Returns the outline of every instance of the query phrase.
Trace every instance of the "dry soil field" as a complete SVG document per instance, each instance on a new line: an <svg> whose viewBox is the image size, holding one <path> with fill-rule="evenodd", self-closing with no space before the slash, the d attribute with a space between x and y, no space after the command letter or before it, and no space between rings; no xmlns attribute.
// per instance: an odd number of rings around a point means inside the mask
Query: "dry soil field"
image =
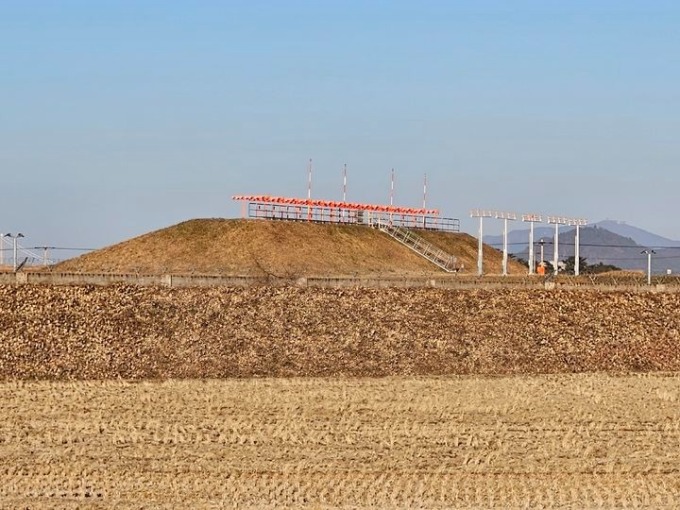
<svg viewBox="0 0 680 510"><path fill-rule="evenodd" d="M144 382L3 382L0 387L0 459L0 499L3 508L328 508L545 508L677 508L680 504L680 378L676 374L616 376L577 375L489 378L271 379Z"/></svg>
<svg viewBox="0 0 680 510"><path fill-rule="evenodd" d="M326 289L283 287L176 289L130 286L0 286L0 379L123 379L329 376L470 375L621 371L680 371L680 293L644 293L510 289L496 290L386 289Z"/></svg>
<svg viewBox="0 0 680 510"><path fill-rule="evenodd" d="M679 508L680 499L680 293L561 290L322 289L286 287L183 289L123 286L16 286L0 287L0 508L592 508Z"/></svg>

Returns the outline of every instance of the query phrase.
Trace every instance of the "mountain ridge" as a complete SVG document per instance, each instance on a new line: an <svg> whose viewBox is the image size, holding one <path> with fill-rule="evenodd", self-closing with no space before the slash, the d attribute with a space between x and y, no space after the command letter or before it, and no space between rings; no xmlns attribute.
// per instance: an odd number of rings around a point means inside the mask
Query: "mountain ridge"
<svg viewBox="0 0 680 510"><path fill-rule="evenodd" d="M588 264L610 264L623 269L636 270L647 270L647 254L641 252L647 249L653 249L652 260L652 273L680 272L680 241L675 241L623 222L612 220L605 220L580 228L580 256L586 259ZM508 231L508 240L509 252L519 258L528 260L528 247L529 229ZM553 254L554 226L534 228L534 236L536 259L539 259L539 241L544 240L544 259L552 262ZM575 227L561 227L558 240L560 249L559 261L574 255ZM503 236L484 236L484 242L497 248L502 246Z"/></svg>

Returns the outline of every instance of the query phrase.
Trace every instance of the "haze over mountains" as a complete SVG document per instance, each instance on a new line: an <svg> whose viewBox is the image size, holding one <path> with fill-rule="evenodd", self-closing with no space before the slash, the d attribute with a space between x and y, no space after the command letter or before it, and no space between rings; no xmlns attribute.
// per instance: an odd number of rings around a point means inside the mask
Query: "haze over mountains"
<svg viewBox="0 0 680 510"><path fill-rule="evenodd" d="M626 223L613 220L604 220L580 229L580 254L589 265L601 263L614 265L623 269L636 270L647 270L647 254L640 253L647 248L656 251L652 256L652 273L665 273L670 269L673 273L680 272L680 241L672 240ZM529 228L508 232L508 249L511 254L526 260L528 256ZM539 242L542 238L544 242L544 258L551 261L553 257L553 248L554 226L543 226L534 228L534 235L536 258L540 258ZM575 227L561 227L558 240L559 259L563 260L574 255L575 235ZM502 249L503 235L483 236L486 243Z"/></svg>

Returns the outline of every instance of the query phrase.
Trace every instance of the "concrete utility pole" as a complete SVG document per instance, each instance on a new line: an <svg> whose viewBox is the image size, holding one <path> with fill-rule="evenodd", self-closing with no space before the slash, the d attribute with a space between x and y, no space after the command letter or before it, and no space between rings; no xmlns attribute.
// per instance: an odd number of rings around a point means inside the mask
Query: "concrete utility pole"
<svg viewBox="0 0 680 510"><path fill-rule="evenodd" d="M656 254L655 250L650 249L646 249L641 252L642 254L646 254L647 256L647 284L651 286L651 258L652 254Z"/></svg>
<svg viewBox="0 0 680 510"><path fill-rule="evenodd" d="M4 237L8 237L12 239L13 241L13 271L16 272L18 264L17 263L17 248L18 238L22 238L25 237L22 233L18 233L15 235L10 234L12 233L8 233L4 235Z"/></svg>
<svg viewBox="0 0 680 510"><path fill-rule="evenodd" d="M48 266L49 262L48 254L48 250L52 249L56 249L56 247L50 246L40 246L35 248L36 249L42 249L43 251L43 266Z"/></svg>
<svg viewBox="0 0 680 510"><path fill-rule="evenodd" d="M529 266L529 274L532 275L535 273L535 265L534 242L534 223L538 222L539 224L543 221L541 216L537 214L523 214L522 217L522 221L530 223L529 240L529 258L528 262ZM541 247L542 250L542 244Z"/></svg>

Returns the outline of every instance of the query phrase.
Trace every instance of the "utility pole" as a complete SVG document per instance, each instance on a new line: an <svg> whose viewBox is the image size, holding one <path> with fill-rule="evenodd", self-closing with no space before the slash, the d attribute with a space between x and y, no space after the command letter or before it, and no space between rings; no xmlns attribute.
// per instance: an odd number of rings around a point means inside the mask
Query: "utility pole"
<svg viewBox="0 0 680 510"><path fill-rule="evenodd" d="M42 249L43 251L43 266L48 266L49 262L48 254L48 250L56 248L52 246L38 246L40 247L35 247L35 249Z"/></svg>
<svg viewBox="0 0 680 510"><path fill-rule="evenodd" d="M652 254L656 254L655 250L651 249L646 249L641 252L642 254L646 254L647 256L647 284L651 286L651 260Z"/></svg>
<svg viewBox="0 0 680 510"><path fill-rule="evenodd" d="M12 233L8 233L4 235L4 237L8 237L12 239L13 241L13 271L16 272L17 270L17 250L18 238L21 238L26 237L21 233L17 233L16 235L10 234Z"/></svg>

